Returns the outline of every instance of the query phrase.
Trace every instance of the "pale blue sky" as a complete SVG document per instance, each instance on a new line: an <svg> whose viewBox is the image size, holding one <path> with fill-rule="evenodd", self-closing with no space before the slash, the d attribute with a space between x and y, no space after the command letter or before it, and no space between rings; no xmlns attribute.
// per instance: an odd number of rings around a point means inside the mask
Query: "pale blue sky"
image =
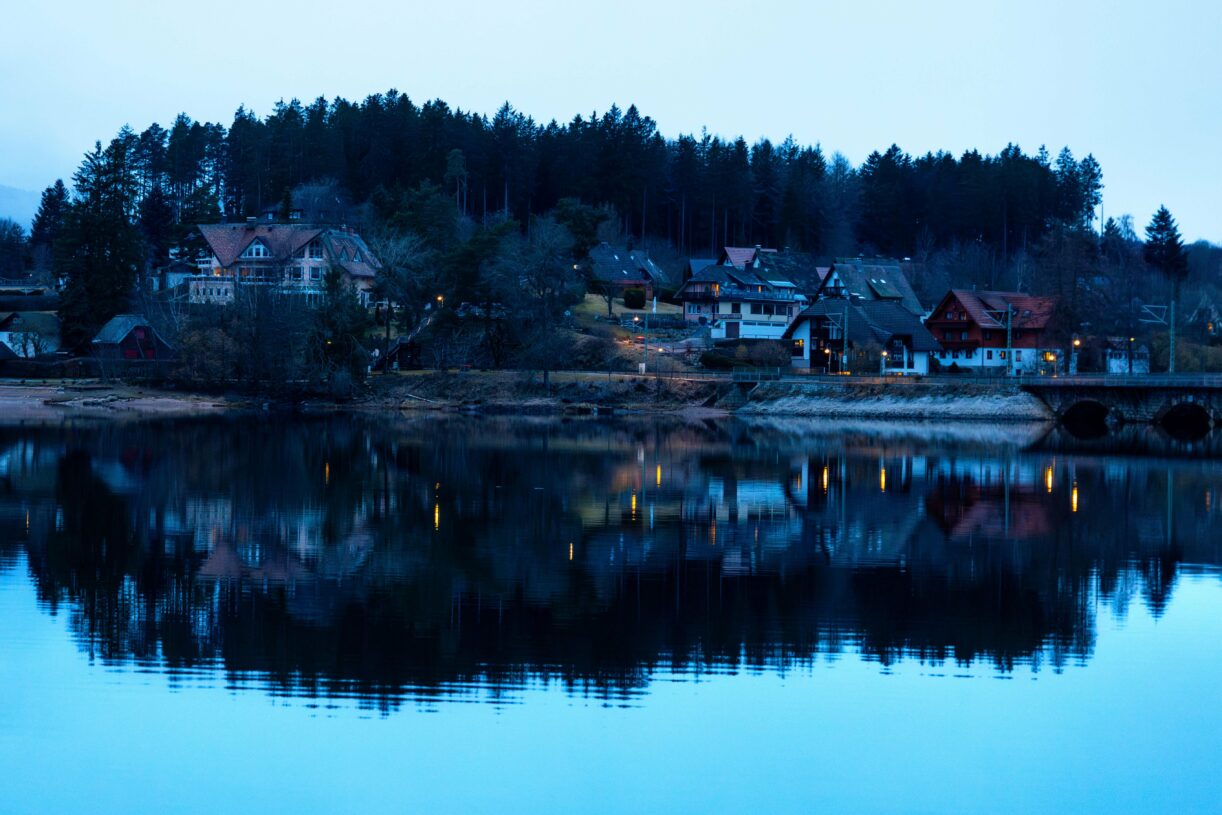
<svg viewBox="0 0 1222 815"><path fill-rule="evenodd" d="M1222 239L1222 3L1214 0L1139 2L841 2L624 0L599 4L546 0L493 3L300 0L290 3L216 1L198 4L112 0L101 3L43 1L6 9L0 70L0 184L38 190L58 176L68 177L94 139L108 139L125 122L140 130L154 120L167 125L181 109L197 119L229 122L239 103L264 114L281 98L343 95L353 100L394 86L420 102L437 96L458 107L492 113L505 99L541 121L635 102L669 137L705 126L715 133L821 143L858 163L872 150L896 142L909 152L976 147L994 154L1012 140L1028 151L1069 145L1078 157L1092 151L1104 166L1106 214L1132 213L1141 227L1161 202L1172 208L1187 238Z"/></svg>

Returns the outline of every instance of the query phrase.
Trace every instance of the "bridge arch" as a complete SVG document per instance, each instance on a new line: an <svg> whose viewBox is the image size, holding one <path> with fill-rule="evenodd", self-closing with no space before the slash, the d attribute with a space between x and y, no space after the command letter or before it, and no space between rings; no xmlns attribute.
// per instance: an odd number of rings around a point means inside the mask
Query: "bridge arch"
<svg viewBox="0 0 1222 815"><path fill-rule="evenodd" d="M1115 418L1109 406L1100 400L1088 397L1074 400L1061 410L1058 416L1061 425L1073 435L1082 438L1094 438L1106 435L1109 425L1109 419Z"/></svg>
<svg viewBox="0 0 1222 815"><path fill-rule="evenodd" d="M1173 436L1194 439L1204 437L1214 427L1216 419L1206 402L1189 397L1171 397L1154 415L1154 422Z"/></svg>

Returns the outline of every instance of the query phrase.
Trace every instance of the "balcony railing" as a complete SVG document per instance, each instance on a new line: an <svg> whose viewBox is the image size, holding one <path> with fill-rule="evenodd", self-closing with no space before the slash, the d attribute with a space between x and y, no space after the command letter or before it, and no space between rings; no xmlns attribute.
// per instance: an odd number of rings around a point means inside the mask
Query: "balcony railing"
<svg viewBox="0 0 1222 815"><path fill-rule="evenodd" d="M743 288L722 286L718 291L685 291L681 299L691 302L749 301L772 302L795 302L797 298L794 292L784 291L757 291Z"/></svg>

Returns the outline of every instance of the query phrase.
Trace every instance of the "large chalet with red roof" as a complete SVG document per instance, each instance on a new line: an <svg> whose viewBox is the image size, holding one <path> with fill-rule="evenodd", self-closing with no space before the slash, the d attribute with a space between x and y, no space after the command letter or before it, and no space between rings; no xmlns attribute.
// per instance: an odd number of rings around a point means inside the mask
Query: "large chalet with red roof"
<svg viewBox="0 0 1222 815"><path fill-rule="evenodd" d="M200 225L199 230L209 250L209 258L201 267L201 273L190 278L186 283L190 303L230 304L244 287L272 287L282 293L304 296L311 305L320 301L327 269L334 268L340 271L364 304L368 305L379 263L360 236L350 229L314 227L300 224L259 223L252 220L245 223Z"/></svg>
<svg viewBox="0 0 1222 815"><path fill-rule="evenodd" d="M1063 354L1048 335L1057 301L1055 297L1038 297L1016 292L955 290L946 293L926 321L926 327L941 346L936 358L943 368L955 367L967 369L998 369L1019 373L1033 373L1056 369Z"/></svg>

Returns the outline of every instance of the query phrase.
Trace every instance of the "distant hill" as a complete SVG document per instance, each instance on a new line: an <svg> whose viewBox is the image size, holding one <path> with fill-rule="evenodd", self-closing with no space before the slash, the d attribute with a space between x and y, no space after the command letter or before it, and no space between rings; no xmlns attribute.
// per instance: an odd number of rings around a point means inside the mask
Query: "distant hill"
<svg viewBox="0 0 1222 815"><path fill-rule="evenodd" d="M26 190L0 185L0 218L9 218L19 223L28 233L40 201L40 192Z"/></svg>

